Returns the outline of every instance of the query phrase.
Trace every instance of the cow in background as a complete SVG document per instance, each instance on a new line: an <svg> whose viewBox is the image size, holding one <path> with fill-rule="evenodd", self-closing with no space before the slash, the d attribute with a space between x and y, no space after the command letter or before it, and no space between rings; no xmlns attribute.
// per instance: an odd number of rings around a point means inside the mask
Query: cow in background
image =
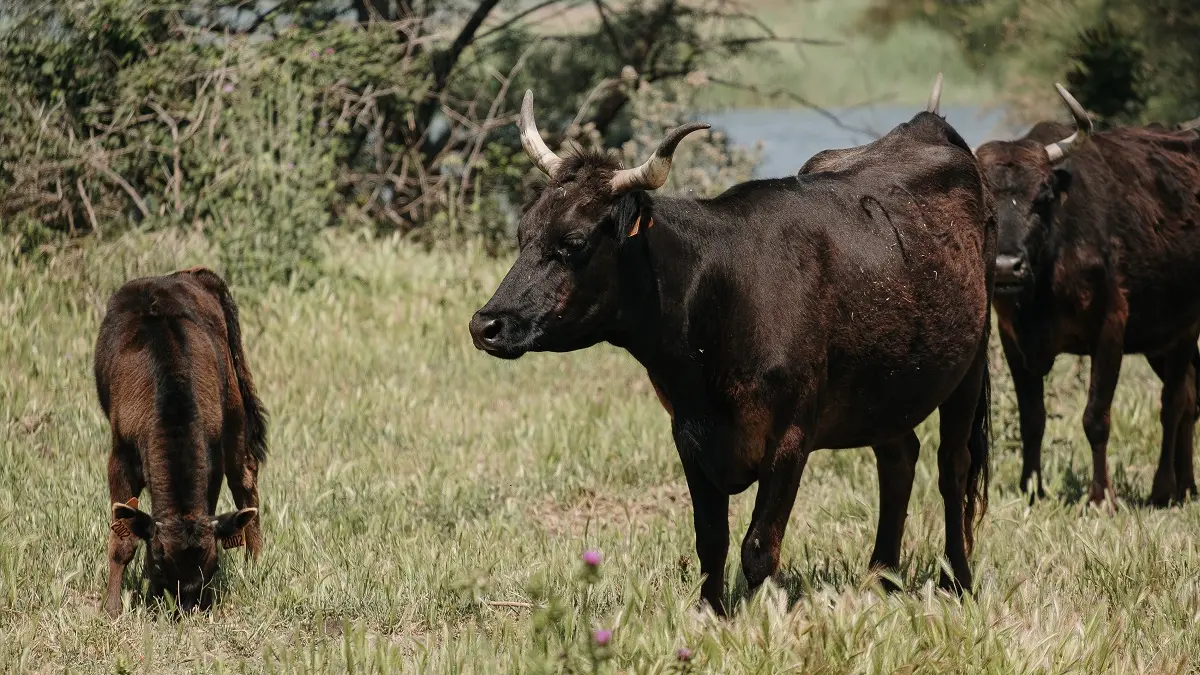
<svg viewBox="0 0 1200 675"><path fill-rule="evenodd" d="M1082 424L1092 450L1093 472L1089 500L1102 503L1112 492L1106 459L1111 405L1124 353L1144 354L1163 383L1161 419L1163 433L1161 453L1150 496L1151 503L1163 505L1197 492L1192 463L1197 401L1200 324L1200 138L1195 133L1154 127L1123 127L1096 133L1085 111L1060 84L1057 89L1076 121L1074 130L1056 122L1040 122L1020 140L984 144L975 151L996 202L999 231L995 302L1004 352L1013 377L1018 401L1023 450L1022 488L1042 496L1041 447L1045 424L1043 381L1059 353L1091 356L1090 386Z"/></svg>

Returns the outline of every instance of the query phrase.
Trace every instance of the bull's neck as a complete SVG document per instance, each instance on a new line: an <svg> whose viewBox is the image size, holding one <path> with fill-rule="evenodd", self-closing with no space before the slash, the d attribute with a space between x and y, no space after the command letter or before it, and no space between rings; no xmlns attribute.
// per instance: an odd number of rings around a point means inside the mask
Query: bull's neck
<svg viewBox="0 0 1200 675"><path fill-rule="evenodd" d="M688 304L690 294L696 286L695 280L706 266L705 253L718 245L712 239L722 234L703 218L705 206L695 200L679 198L669 199L659 198L647 206L648 215L652 215L655 224L624 243L620 259L621 300L617 318L608 342L627 350L653 373L655 365L686 360L687 327L690 311Z"/></svg>

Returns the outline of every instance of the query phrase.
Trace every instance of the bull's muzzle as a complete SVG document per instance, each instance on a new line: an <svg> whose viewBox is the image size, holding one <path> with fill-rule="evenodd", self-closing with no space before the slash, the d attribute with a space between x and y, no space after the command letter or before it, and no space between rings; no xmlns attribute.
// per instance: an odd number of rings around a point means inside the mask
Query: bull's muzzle
<svg viewBox="0 0 1200 675"><path fill-rule="evenodd" d="M1024 287L1031 279L1030 266L1027 258L1024 254L1014 255L1001 254L997 256L995 270L995 284L998 292L1015 291Z"/></svg>

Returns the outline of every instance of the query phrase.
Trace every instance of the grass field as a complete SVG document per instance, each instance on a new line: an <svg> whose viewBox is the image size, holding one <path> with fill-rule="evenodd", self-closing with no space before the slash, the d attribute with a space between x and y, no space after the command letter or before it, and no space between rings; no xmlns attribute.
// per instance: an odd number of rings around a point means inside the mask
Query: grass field
<svg viewBox="0 0 1200 675"><path fill-rule="evenodd" d="M471 313L490 293L507 266L474 253L428 253L395 241L334 241L329 276L310 290L239 291L249 359L272 417L270 459L262 478L265 553L256 566L228 554L219 605L210 613L174 621L136 603L115 623L98 611L105 575L107 425L96 403L91 373L92 347L105 301L124 279L206 261L201 245L134 237L62 254L46 267L4 262L0 275L0 671L25 673L326 672L710 672L714 673L1111 672L1185 673L1200 668L1200 506L1155 510L1125 506L1113 516L1080 505L1091 464L1078 422L1085 389L1083 361L1062 359L1052 378L1046 466L1053 498L1030 508L1016 490L1015 407L1008 378L997 363L992 503L973 558L978 594L961 602L935 591L943 529L934 458L936 426L927 421L903 555L905 593L885 598L864 571L875 531L876 475L869 451L821 452L809 463L784 547L779 583L750 599L729 621L715 621L693 610L698 590L689 502L665 415L635 362L612 347L501 363L474 351L465 327ZM1112 456L1119 491L1124 498L1147 495L1157 451L1157 382L1141 358L1127 360L1113 416ZM590 586L577 579L584 549L603 551L599 581ZM740 541L750 514L753 490L733 500L733 538ZM746 599L735 544L730 550L731 598ZM595 628L614 630L608 647L591 647ZM694 652L690 662L676 660L683 646Z"/></svg>

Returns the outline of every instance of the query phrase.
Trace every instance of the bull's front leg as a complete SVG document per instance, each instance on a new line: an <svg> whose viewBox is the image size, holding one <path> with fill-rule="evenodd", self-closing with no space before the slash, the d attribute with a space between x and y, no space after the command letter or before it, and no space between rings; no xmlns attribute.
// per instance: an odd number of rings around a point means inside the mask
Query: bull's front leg
<svg viewBox="0 0 1200 675"><path fill-rule="evenodd" d="M724 599L725 587L725 566L729 543L728 507L729 495L712 482L702 467L694 449L680 446L680 453L692 501L697 553L703 580L701 587L701 597L718 616L725 616L726 611Z"/></svg>
<svg viewBox="0 0 1200 675"><path fill-rule="evenodd" d="M1093 461L1093 478L1089 493L1090 503L1099 504L1107 499L1115 506L1115 499L1108 471L1106 454L1110 431L1110 412L1115 389L1119 378L1127 313L1124 297L1117 290L1114 294L1112 305L1104 317L1097 342L1092 354L1089 393L1083 417L1084 432L1091 446Z"/></svg>
<svg viewBox="0 0 1200 675"><path fill-rule="evenodd" d="M781 544L794 505L800 480L806 463L810 444L805 442L804 434L798 426L792 426L768 449L759 474L759 485L750 526L743 541L741 552L743 570L749 588L752 592L779 568Z"/></svg>
<svg viewBox="0 0 1200 675"><path fill-rule="evenodd" d="M1022 471L1019 485L1021 490L1029 492L1031 503L1035 498L1045 498L1041 462L1041 455L1046 419L1043 375L1036 373L1027 366L1015 339L1002 330L1001 341L1006 360L1013 380L1018 406L1022 451ZM1037 482L1031 484L1035 477Z"/></svg>

